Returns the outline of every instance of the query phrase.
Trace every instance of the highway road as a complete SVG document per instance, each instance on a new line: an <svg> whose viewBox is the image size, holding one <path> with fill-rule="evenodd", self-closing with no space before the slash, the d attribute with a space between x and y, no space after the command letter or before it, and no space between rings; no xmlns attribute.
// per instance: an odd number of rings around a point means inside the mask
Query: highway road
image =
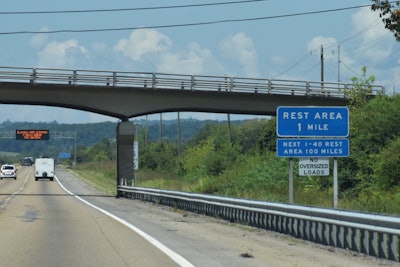
<svg viewBox="0 0 400 267"><path fill-rule="evenodd" d="M6 179L1 180L0 244L1 266L46 266L50 267L59 266L179 266L173 260L142 237L112 218L86 205L63 190L58 183L47 180L40 180L35 182L33 175L33 168L25 168L18 169L18 180Z"/></svg>
<svg viewBox="0 0 400 267"><path fill-rule="evenodd" d="M41 180L35 181L33 175L33 167L19 167L17 180L9 179L0 180L0 258L1 266L53 266L150 266L204 266L209 267L230 266L234 267L251 266L308 266L399 266L395 263L369 257L338 249L325 247L267 231L237 225L201 215L175 210L171 208L133 200L116 198L96 190L79 180L69 170L57 169L57 181Z"/></svg>

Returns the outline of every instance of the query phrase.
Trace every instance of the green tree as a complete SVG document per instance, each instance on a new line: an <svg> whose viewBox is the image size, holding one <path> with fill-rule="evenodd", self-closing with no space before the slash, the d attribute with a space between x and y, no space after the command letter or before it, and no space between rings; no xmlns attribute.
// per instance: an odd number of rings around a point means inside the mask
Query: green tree
<svg viewBox="0 0 400 267"><path fill-rule="evenodd" d="M94 160L96 158L100 159L101 158L103 162L106 159L111 160L116 157L114 156L116 147L112 145L109 139L105 137L100 141L100 142L88 148L87 152L87 156L90 160Z"/></svg>
<svg viewBox="0 0 400 267"><path fill-rule="evenodd" d="M362 181L364 185L370 185L372 172L370 166L371 162L370 158L371 152L376 153L377 149L370 147L375 145L372 135L376 133L372 129L375 125L367 121L373 116L378 116L368 105L372 97L372 85L376 78L372 75L367 77L367 68L362 66L362 73L361 77L351 77L352 89L344 91L349 99L350 115L351 115L350 124L350 157L341 160L342 167L340 169L340 176L343 177L340 181L340 187L342 191L347 190L353 190L359 188ZM368 140L370 138L373 140Z"/></svg>
<svg viewBox="0 0 400 267"><path fill-rule="evenodd" d="M276 141L277 137L276 132L276 117L274 117L266 122L263 126L262 134L260 136L258 142L258 146L261 153L267 151L276 151Z"/></svg>
<svg viewBox="0 0 400 267"><path fill-rule="evenodd" d="M392 32L393 32L395 37L397 41L400 41L400 1L378 0L372 0L374 3L371 7L373 11L378 11L381 18L386 28Z"/></svg>
<svg viewBox="0 0 400 267"><path fill-rule="evenodd" d="M93 157L93 161L99 162L103 162L108 161L110 160L108 156L107 155L106 151L100 151Z"/></svg>
<svg viewBox="0 0 400 267"><path fill-rule="evenodd" d="M142 168L147 168L151 170L155 170L164 173L169 173L173 174L175 173L179 173L178 162L178 153L177 144L173 143L164 142L160 144L159 142L152 142L141 148L139 147L140 154L139 159L139 165Z"/></svg>
<svg viewBox="0 0 400 267"><path fill-rule="evenodd" d="M183 169L187 175L197 176L195 175L204 176L208 176L219 175L232 165L235 161L237 157L242 151L241 145L235 143L231 144L228 139L228 134L226 129L226 125L209 125L195 137L196 143L193 141L188 144L186 153L183 154L181 160ZM235 128L236 135L238 135L239 130Z"/></svg>
<svg viewBox="0 0 400 267"><path fill-rule="evenodd" d="M346 90L345 94L349 99L350 102L349 105L351 108L356 109L366 105L371 98L372 96L372 85L375 81L375 76L371 75L367 77L367 69L365 66L361 68L362 73L361 77L352 77L351 79L352 83L352 87L350 90Z"/></svg>
<svg viewBox="0 0 400 267"><path fill-rule="evenodd" d="M391 143L382 150L380 154L376 156L374 167L374 173L375 179L379 187L384 190L388 190L400 186L400 159L399 155L400 147L400 137L399 137Z"/></svg>
<svg viewBox="0 0 400 267"><path fill-rule="evenodd" d="M208 139L202 141L198 144L188 149L184 156L182 160L182 167L186 175L192 175L198 177L207 175L207 169L206 164L207 158L214 149L214 145L212 141Z"/></svg>
<svg viewBox="0 0 400 267"><path fill-rule="evenodd" d="M361 189L374 185L378 177L374 172L374 165L377 157L385 147L391 144L400 134L400 116L396 115L400 113L400 96L397 95L392 97L384 96L377 96L364 106L352 111L350 123L350 158L344 159L342 163L344 165L341 172L341 177L345 177L342 181L345 186L357 186ZM344 189L350 189L347 187Z"/></svg>
<svg viewBox="0 0 400 267"><path fill-rule="evenodd" d="M233 143L239 145L242 149L242 153L248 153L256 151L258 149L260 136L265 132L265 125L270 120L260 119L252 119L241 124L233 128Z"/></svg>

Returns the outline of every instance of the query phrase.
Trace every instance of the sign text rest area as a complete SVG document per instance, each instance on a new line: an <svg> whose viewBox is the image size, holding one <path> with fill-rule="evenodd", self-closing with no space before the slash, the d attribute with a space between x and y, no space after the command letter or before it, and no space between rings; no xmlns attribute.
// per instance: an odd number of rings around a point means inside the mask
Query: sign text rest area
<svg viewBox="0 0 400 267"><path fill-rule="evenodd" d="M349 112L347 107L316 107L278 107L277 112L277 135L280 137L347 137L349 134Z"/></svg>
<svg viewBox="0 0 400 267"><path fill-rule="evenodd" d="M277 155L280 157L345 157L349 156L349 141L347 138L349 134L349 111L347 107L323 107L317 106L293 107L278 107L277 112L277 134L279 138L277 141Z"/></svg>

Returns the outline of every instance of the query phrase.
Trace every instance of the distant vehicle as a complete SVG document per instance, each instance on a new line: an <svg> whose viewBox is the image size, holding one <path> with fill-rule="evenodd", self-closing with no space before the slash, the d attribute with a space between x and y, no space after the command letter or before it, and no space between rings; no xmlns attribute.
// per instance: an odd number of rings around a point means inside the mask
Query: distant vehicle
<svg viewBox="0 0 400 267"><path fill-rule="evenodd" d="M17 178L17 170L15 166L10 164L5 164L1 166L0 175L0 179L7 178L13 178L15 181Z"/></svg>
<svg viewBox="0 0 400 267"><path fill-rule="evenodd" d="M34 173L36 182L39 179L48 179L52 181L54 180L55 170L54 158L36 158L35 161L35 171Z"/></svg>
<svg viewBox="0 0 400 267"><path fill-rule="evenodd" d="M21 165L24 166L32 166L34 162L33 157L26 157L22 159L21 160Z"/></svg>

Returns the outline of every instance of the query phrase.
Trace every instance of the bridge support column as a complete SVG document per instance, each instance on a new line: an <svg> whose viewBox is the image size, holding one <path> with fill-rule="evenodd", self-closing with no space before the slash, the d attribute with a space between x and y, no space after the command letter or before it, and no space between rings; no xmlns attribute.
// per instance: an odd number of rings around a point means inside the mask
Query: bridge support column
<svg viewBox="0 0 400 267"><path fill-rule="evenodd" d="M133 185L134 183L134 165L133 161L134 153L133 155L134 133L134 124L128 121L124 121L119 123L116 130L117 144L117 186L122 185L128 185L126 184Z"/></svg>

